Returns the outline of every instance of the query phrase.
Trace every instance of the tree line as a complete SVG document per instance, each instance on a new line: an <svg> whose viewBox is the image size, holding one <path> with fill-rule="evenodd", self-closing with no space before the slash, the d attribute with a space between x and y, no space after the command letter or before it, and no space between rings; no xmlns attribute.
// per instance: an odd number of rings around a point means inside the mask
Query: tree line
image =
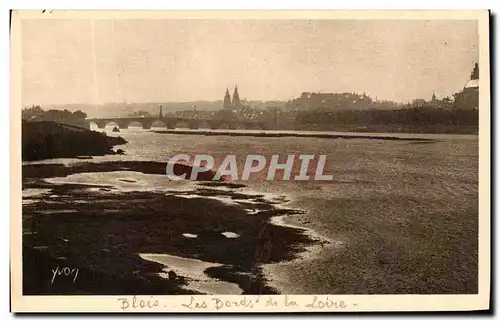
<svg viewBox="0 0 500 322"><path fill-rule="evenodd" d="M80 110L73 112L66 109L64 110L52 109L44 111L39 105L34 105L31 107L22 109L22 119L30 121L53 121L57 122L76 121L83 121L88 115Z"/></svg>
<svg viewBox="0 0 500 322"><path fill-rule="evenodd" d="M325 125L329 124L336 125L356 125L360 126L377 125L414 125L418 126L435 125L478 126L478 114L477 110L463 109L438 109L427 107L413 107L411 108L404 108L396 110L382 110L378 109L360 110L347 110L335 112L321 109L310 111L299 111L296 116L296 121L300 124L320 124Z"/></svg>

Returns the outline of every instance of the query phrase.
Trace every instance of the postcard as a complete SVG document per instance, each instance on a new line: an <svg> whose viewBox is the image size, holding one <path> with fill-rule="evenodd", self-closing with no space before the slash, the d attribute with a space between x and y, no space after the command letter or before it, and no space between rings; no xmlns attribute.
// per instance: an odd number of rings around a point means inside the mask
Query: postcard
<svg viewBox="0 0 500 322"><path fill-rule="evenodd" d="M106 11L22 10L11 12L11 311L16 312L365 312L489 310L490 304L490 98L489 11Z"/></svg>

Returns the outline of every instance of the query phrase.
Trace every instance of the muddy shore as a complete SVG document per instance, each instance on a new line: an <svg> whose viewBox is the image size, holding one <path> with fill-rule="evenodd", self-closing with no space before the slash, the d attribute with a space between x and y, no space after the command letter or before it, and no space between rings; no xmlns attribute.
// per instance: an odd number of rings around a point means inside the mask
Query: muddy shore
<svg viewBox="0 0 500 322"><path fill-rule="evenodd" d="M274 216L297 214L301 211L279 207L280 201L272 201L261 195L249 195L238 191L243 186L223 182L201 181L190 191L163 192L159 191L129 191L125 192L100 185L87 185L71 183L54 183L46 178L65 177L71 174L120 171L132 171L148 174L164 174L165 164L157 162L109 162L105 163L82 163L67 167L60 165L23 165L23 189L44 192L23 198L23 294L183 294L198 293L196 289L189 288L190 279L164 265L141 258L140 254L166 254L183 258L217 264L204 270L204 274L215 280L236 284L243 294L272 294L277 292L267 285L261 269L262 264L292 260L309 245L320 242L311 239L304 230L271 224L268 220ZM53 273L66 267L70 271L79 275ZM230 232L238 238L227 238L223 232ZM184 167L178 171L190 171ZM192 235L197 238L185 238Z"/></svg>

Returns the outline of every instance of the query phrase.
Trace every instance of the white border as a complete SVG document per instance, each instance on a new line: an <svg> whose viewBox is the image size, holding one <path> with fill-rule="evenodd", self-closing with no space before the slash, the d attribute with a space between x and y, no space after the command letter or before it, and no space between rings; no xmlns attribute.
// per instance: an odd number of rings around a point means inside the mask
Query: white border
<svg viewBox="0 0 500 322"><path fill-rule="evenodd" d="M105 4L95 1L87 1L82 4L80 4L73 2L70 4L59 1L48 1L46 5L47 7L58 8L91 8L100 6L102 8L137 8L135 4L128 1L121 1L117 2L113 1L109 1ZM232 7L236 9L241 8L282 8L285 6L279 5L274 5L275 2L266 1L265 3L251 2L257 6L239 6L232 3ZM410 9L419 7L407 2L401 6L388 1L389 5L375 6L372 8L387 8L389 7L406 8ZM190 4L186 5L188 3L192 4L195 3L194 7L199 8L201 2L201 7L205 7L201 1L196 2L190 1L191 2L185 2L181 5L168 6L171 8L178 9L190 8ZM489 5L481 5L486 1L475 1L473 2L467 2L467 6L462 6L462 8L487 8ZM21 4L22 5L16 4L16 8L35 8L41 6L35 1L31 1L34 5L28 4L26 7L26 1ZM431 5L426 8L442 8L441 6L435 3L435 1L418 1L420 5L430 2ZM286 7L289 9L298 8L305 8L301 5L297 5L295 2L291 3L287 1ZM149 5L150 1L141 1L142 8L159 8L156 4L152 6ZM321 8L326 8L323 6L317 7L318 1L307 1L308 7ZM349 3L351 9L371 7L372 6L357 5L351 1ZM480 167L487 167L489 172L490 167L489 162L482 162ZM489 150L489 143L483 140L481 146ZM209 6L213 9L220 8L227 8L224 1L222 6ZM487 66L481 61L481 75L485 75L483 69ZM0 136L4 139L9 136L4 134ZM459 1L452 2L456 5ZM327 1L319 1L320 3L324 3ZM326 6L327 9L332 7ZM373 3L367 1L369 4ZM216 3L222 2L221 0ZM5 196L9 194L4 194Z"/></svg>

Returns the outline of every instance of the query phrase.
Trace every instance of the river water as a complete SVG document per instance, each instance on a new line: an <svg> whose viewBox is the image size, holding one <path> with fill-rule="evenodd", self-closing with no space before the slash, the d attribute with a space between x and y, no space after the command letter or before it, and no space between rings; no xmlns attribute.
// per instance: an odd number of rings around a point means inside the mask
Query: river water
<svg viewBox="0 0 500 322"><path fill-rule="evenodd" d="M247 154L262 154L269 160L272 155L286 156L293 154L327 155L324 173L333 175L332 181L305 181L265 180L266 173L255 175L245 182L247 192L286 198L286 206L304 211L299 215L271 218L279 225L305 228L311 235L329 241L326 246L311 248L292 261L266 265L264 271L269 284L284 293L417 293L467 293L477 291L478 137L473 135L415 135L415 137L433 139L433 142L394 141L355 139L282 138L181 135L156 133L146 130L130 128L114 134L107 128L108 135L120 135L130 143L117 147L125 150L125 155L94 157L92 162L128 160L166 162L176 154L207 154L214 157L217 165L229 154L234 154L238 160L244 160ZM113 175L132 179L120 181L122 189L141 190L172 184L153 175L138 182L136 173ZM83 174L73 178L74 182L109 183L110 176L99 174ZM59 159L42 161L37 163L66 163L87 162L90 160ZM159 263L159 257L146 253L142 258L152 258ZM408 134L396 136L412 137Z"/></svg>

